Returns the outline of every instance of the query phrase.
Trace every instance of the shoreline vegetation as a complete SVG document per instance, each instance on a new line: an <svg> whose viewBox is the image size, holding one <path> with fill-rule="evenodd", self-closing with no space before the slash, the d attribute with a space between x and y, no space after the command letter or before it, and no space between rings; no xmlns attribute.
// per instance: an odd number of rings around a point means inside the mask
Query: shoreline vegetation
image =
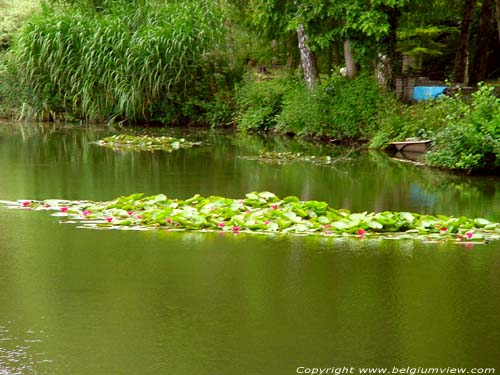
<svg viewBox="0 0 500 375"><path fill-rule="evenodd" d="M39 0L25 1L23 10L13 11L15 2L0 0L0 8L9 10L9 20L0 31L0 117L18 120L58 121L158 125L232 127L241 132L258 132L294 136L345 144L366 144L368 148L383 149L391 142L408 139L431 139L433 146L423 159L424 165L456 171L497 173L500 169L500 100L497 96L494 82L480 83L481 79L500 76L500 69L489 61L475 62L484 51L473 50L469 78L477 90L469 96L457 94L419 103L405 104L395 97L394 84L396 74L412 74L439 69L448 71L448 76L458 83L458 61L461 7L442 9L436 14L437 2L427 1L424 7L403 0L389 2L371 10L371 25L357 25L342 13L342 4L331 5L332 22L328 30L323 29L324 21L320 16L326 9L307 8L307 17L298 19L299 8L288 14L262 0L247 4L248 12L243 14L235 1L174 1L166 3L158 0L151 1L67 0L40 2L39 9L27 15L25 3L37 4ZM382 74L380 68L381 50L388 60L411 56L416 64L404 71ZM408 15L415 14L423 19L432 14L429 24L417 27ZM296 44L306 31L310 45ZM348 61L351 46L356 51L354 65ZM478 19L486 16L481 7L474 10ZM346 45L340 35L351 35L352 42ZM305 24L295 32L292 26L298 22ZM340 30L335 20L345 20ZM453 21L457 27L441 27ZM358 12L365 12L361 0ZM307 57L312 65L304 69ZM391 17L400 17L394 25ZM291 1L289 10L298 4Z"/></svg>
<svg viewBox="0 0 500 375"><path fill-rule="evenodd" d="M345 209L335 209L320 201L300 201L298 197L290 196L281 199L271 192L252 192L239 199L216 196L203 197L198 194L186 200L168 198L163 194L146 197L140 193L121 197L105 202L57 200L23 200L14 202L4 201L0 202L9 208L16 209L49 211L61 219L61 223L77 224L79 228L96 229L157 230L162 229L169 231L192 231L232 233L315 235L336 238L383 239L414 239L429 242L454 242L469 245L476 243L485 243L500 239L500 223L494 223L482 218L452 217L441 215L428 215L406 212L352 213Z"/></svg>

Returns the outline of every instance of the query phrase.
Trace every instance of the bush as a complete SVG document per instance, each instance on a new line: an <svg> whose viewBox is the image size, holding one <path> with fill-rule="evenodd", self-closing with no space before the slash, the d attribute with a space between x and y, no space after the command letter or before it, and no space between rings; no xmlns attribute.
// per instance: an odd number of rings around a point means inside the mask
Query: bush
<svg viewBox="0 0 500 375"><path fill-rule="evenodd" d="M384 148L389 143L393 141L400 141L407 138L430 139L434 139L436 134L446 127L452 121L454 117L460 118L464 109L461 101L448 97L444 96L436 100L420 102L412 105L407 105L396 100L391 100L387 101L384 109L377 117L377 123L378 127L370 143L370 147L375 148Z"/></svg>
<svg viewBox="0 0 500 375"><path fill-rule="evenodd" d="M456 107L460 110L447 116L448 125L436 134L432 150L426 154L426 160L430 165L440 167L465 170L499 168L500 164L500 99L495 96L493 87L480 85L478 91L473 94L472 101L469 105L457 100Z"/></svg>
<svg viewBox="0 0 500 375"><path fill-rule="evenodd" d="M279 113L281 112L284 93L293 85L291 78L287 76L283 77L264 80L249 75L239 87L237 87L235 95L236 108L235 113L235 121L238 125L239 129L245 131L275 130Z"/></svg>
<svg viewBox="0 0 500 375"><path fill-rule="evenodd" d="M365 139L369 137L375 128L376 119L384 104L385 96L373 77L366 75L361 75L352 80L338 76L334 76L326 83L318 87L312 93L302 85L296 87L285 95L282 112L279 118L279 129L286 132L290 131L299 134L305 134L324 135L340 139Z"/></svg>

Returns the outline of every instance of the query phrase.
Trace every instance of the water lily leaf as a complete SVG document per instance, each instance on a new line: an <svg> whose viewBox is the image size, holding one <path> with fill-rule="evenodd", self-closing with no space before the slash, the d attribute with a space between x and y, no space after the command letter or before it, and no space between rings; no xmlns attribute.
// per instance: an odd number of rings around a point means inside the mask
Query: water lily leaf
<svg viewBox="0 0 500 375"><path fill-rule="evenodd" d="M288 212L284 213L284 216L289 219L293 222L298 223L302 221L302 218L298 216L293 212Z"/></svg>
<svg viewBox="0 0 500 375"><path fill-rule="evenodd" d="M299 198L295 196L288 196L283 199L284 203L294 203L299 202Z"/></svg>
<svg viewBox="0 0 500 375"><path fill-rule="evenodd" d="M248 198L250 200L258 201L259 200L259 196L255 193L249 193L245 195L247 199Z"/></svg>
<svg viewBox="0 0 500 375"><path fill-rule="evenodd" d="M275 232L276 231L280 228L279 227L278 223L274 222L272 222L267 225L267 230Z"/></svg>
<svg viewBox="0 0 500 375"><path fill-rule="evenodd" d="M486 226L486 225L490 224L490 221L487 220L482 218L477 218L473 220L475 221L474 222L477 226L482 227Z"/></svg>
<svg viewBox="0 0 500 375"><path fill-rule="evenodd" d="M321 224L325 225L330 223L330 220L325 216L319 216L318 218L318 222Z"/></svg>
<svg viewBox="0 0 500 375"><path fill-rule="evenodd" d="M400 214L399 214L401 218L411 223L412 222L416 219L415 218L412 213L406 212L400 212Z"/></svg>
<svg viewBox="0 0 500 375"><path fill-rule="evenodd" d="M263 198L268 200L271 199L276 198L276 195L270 192L262 192L257 195Z"/></svg>
<svg viewBox="0 0 500 375"><path fill-rule="evenodd" d="M349 228L349 225L341 221L337 221L332 223L331 222L331 226L336 229L340 230L344 230Z"/></svg>
<svg viewBox="0 0 500 375"><path fill-rule="evenodd" d="M368 222L368 225L370 228L378 230L383 229L383 225L380 223L374 220L372 220Z"/></svg>

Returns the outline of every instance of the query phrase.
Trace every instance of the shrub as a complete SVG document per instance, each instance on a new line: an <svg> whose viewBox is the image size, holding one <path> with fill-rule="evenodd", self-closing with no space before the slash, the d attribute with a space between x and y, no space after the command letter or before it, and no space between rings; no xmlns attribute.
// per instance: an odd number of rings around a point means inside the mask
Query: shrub
<svg viewBox="0 0 500 375"><path fill-rule="evenodd" d="M472 95L472 101L469 106L460 101L455 105L460 108L459 115L450 113L447 119L448 125L436 134L434 145L431 151L426 154L426 161L433 166L464 170L500 168L500 99L495 96L492 87L480 85L479 90Z"/></svg>
<svg viewBox="0 0 500 375"><path fill-rule="evenodd" d="M436 100L421 102L415 104L409 105L393 100L388 100L384 108L377 117L377 123L378 127L370 143L370 147L375 148L384 148L389 143L393 141L400 141L407 138L430 139L434 139L435 135L447 126L451 122L455 121L454 118L460 118L463 114L465 108L463 102L449 97L444 96Z"/></svg>
<svg viewBox="0 0 500 375"><path fill-rule="evenodd" d="M341 139L353 139L368 138L375 127L376 118L384 103L384 95L373 77L366 75L361 75L352 80L337 76L332 77L329 81L315 89L312 93L302 85L287 93L284 100L282 113L279 118L279 128L283 131L289 131L299 134L307 134L324 135Z"/></svg>
<svg viewBox="0 0 500 375"><path fill-rule="evenodd" d="M245 131L252 130L274 130L278 120L278 116L281 111L282 107L283 96L292 84L290 77L282 77L265 80L261 80L249 75L239 87L237 87L235 95L236 108L235 113L235 121L238 125L238 128Z"/></svg>

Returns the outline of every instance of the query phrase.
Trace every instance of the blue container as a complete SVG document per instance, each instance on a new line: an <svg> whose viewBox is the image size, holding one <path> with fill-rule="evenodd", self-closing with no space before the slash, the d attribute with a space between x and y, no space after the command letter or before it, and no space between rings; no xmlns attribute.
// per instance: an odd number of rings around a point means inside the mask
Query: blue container
<svg viewBox="0 0 500 375"><path fill-rule="evenodd" d="M413 90L413 100L420 101L432 99L434 99L444 94L444 92L447 87L448 86L415 86Z"/></svg>

